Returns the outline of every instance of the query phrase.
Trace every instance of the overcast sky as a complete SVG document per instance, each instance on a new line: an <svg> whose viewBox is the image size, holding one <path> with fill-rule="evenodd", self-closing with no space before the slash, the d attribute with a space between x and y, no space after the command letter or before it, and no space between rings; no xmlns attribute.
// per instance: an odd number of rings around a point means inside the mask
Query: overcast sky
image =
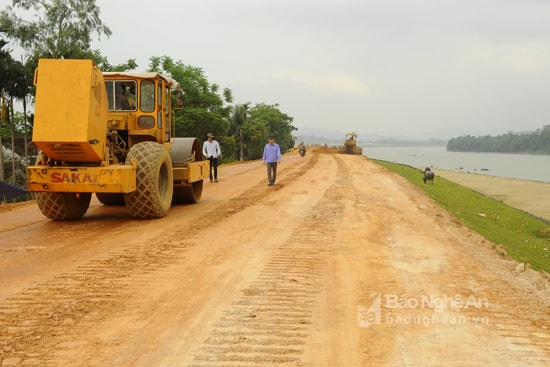
<svg viewBox="0 0 550 367"><path fill-rule="evenodd" d="M186 64L202 68L209 81L232 90L237 103L257 103L278 104L281 111L293 117L295 126L304 130L316 127L341 131L354 131L368 135L444 138L461 135L501 134L510 131L533 131L550 123L550 1L545 0L185 0L97 0L103 22L112 29L113 35L94 46L115 65L134 57L142 70L147 67L149 57L167 55Z"/></svg>

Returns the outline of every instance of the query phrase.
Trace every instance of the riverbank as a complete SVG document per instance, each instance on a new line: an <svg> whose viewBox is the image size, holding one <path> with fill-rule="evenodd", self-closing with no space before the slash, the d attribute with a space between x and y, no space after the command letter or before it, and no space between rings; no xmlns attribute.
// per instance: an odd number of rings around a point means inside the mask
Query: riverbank
<svg viewBox="0 0 550 367"><path fill-rule="evenodd" d="M440 176L448 180L469 188L490 197L501 201L508 205L519 209L546 220L550 222L550 183L528 180L491 176L484 174L469 173L438 169L434 169L436 176L435 184L437 184L437 176Z"/></svg>
<svg viewBox="0 0 550 367"><path fill-rule="evenodd" d="M545 182L550 183L550 155L509 154L497 153L482 153L448 152L444 146L436 146L434 147L389 147L383 148L365 147L363 151L368 158L409 165L415 167L430 167L436 169L442 169L460 172L467 172L483 174L493 176Z"/></svg>

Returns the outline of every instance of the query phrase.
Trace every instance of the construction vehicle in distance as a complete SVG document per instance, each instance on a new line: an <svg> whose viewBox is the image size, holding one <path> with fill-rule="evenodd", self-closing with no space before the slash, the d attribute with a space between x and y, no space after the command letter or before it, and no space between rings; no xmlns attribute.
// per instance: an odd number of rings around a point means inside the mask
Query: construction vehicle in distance
<svg viewBox="0 0 550 367"><path fill-rule="evenodd" d="M363 151L362 147L358 147L356 142L357 134L353 132L351 133L347 133L345 134L345 138L344 145L339 145L337 151L341 154L353 154L362 155Z"/></svg>
<svg viewBox="0 0 550 367"><path fill-rule="evenodd" d="M208 161L203 160L201 143L195 138L174 138L175 110L182 106L183 92L178 82L167 76L158 73L102 72L89 60L76 60L40 59L34 78L36 93L33 143L40 149L36 163L27 170L28 191L36 192L38 207L45 216L53 220L69 220L83 217L89 206L92 194L104 205L126 205L129 215L136 218L158 218L166 215L172 204L199 202L202 194L203 181L208 175Z"/></svg>

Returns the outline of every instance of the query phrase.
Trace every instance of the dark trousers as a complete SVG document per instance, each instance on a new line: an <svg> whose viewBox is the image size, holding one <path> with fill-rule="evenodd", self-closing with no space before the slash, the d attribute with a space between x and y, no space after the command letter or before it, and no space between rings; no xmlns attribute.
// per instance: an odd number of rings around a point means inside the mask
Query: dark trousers
<svg viewBox="0 0 550 367"><path fill-rule="evenodd" d="M213 157L210 157L209 159L210 165L210 169L209 167L210 173L210 180L215 179L217 179L217 173L218 159Z"/></svg>
<svg viewBox="0 0 550 367"><path fill-rule="evenodd" d="M275 183L277 171L277 162L266 162L267 169L267 173L269 184L272 185Z"/></svg>

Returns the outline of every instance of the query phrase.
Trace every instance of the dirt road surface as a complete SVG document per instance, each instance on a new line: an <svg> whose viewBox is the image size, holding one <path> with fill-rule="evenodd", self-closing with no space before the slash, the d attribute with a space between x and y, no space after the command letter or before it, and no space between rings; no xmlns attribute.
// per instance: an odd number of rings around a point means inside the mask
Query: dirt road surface
<svg viewBox="0 0 550 367"><path fill-rule="evenodd" d="M516 273L516 263L497 254L489 243L454 220L409 183L361 156L317 153L285 155L274 187L267 187L265 167L258 162L220 167L220 183L206 184L200 204L173 207L166 218L155 220L130 219L122 207L104 207L94 200L83 221L55 222L45 219L34 204L13 206L0 212L0 366L315 366L550 366L550 288L547 276L528 268Z"/></svg>

